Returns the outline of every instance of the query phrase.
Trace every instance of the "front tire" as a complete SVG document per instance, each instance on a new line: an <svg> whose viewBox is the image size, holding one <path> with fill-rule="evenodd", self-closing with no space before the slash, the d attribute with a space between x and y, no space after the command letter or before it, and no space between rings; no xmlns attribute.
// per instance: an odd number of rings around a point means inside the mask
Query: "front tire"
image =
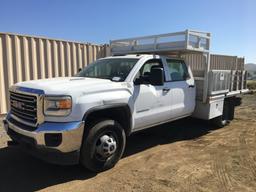
<svg viewBox="0 0 256 192"><path fill-rule="evenodd" d="M84 137L81 150L81 157L80 161L83 166L88 169L94 172L98 172L106 170L112 168L119 160L121 158L125 148L126 141L126 137L125 132L121 125L116 121L108 119L107 120L103 120L95 122L90 126L85 128L89 130L89 131Z"/></svg>

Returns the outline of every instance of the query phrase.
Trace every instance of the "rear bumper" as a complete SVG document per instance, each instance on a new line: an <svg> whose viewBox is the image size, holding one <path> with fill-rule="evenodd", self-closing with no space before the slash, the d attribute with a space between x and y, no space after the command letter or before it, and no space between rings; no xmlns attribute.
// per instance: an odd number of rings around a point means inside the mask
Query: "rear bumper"
<svg viewBox="0 0 256 192"><path fill-rule="evenodd" d="M46 122L38 126L38 128L34 131L28 131L21 128L7 116L7 118L3 121L5 130L12 140L20 144L20 146L31 154L42 159L52 163L63 164L73 164L78 163L79 159L79 153L82 141L84 128L84 122L72 122L60 123Z"/></svg>

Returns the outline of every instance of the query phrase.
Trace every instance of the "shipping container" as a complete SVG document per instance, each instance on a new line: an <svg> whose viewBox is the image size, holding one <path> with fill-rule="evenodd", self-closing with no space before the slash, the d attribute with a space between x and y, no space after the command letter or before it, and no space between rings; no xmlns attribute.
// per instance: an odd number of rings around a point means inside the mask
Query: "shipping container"
<svg viewBox="0 0 256 192"><path fill-rule="evenodd" d="M108 54L108 45L98 45L89 43L85 43L53 39L23 35L12 34L8 33L0 33L0 114L6 113L8 109L7 102L8 104L8 88L15 83L23 81L48 78L70 76L74 75L78 70L78 69L83 67L95 60L99 58L104 57Z"/></svg>

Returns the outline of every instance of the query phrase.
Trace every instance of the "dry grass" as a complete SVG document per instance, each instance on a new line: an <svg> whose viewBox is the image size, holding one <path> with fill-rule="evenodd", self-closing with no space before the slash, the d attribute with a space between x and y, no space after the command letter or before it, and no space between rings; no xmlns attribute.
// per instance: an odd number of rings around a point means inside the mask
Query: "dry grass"
<svg viewBox="0 0 256 192"><path fill-rule="evenodd" d="M249 80L248 79L247 84L248 89L252 90L256 90L256 80Z"/></svg>

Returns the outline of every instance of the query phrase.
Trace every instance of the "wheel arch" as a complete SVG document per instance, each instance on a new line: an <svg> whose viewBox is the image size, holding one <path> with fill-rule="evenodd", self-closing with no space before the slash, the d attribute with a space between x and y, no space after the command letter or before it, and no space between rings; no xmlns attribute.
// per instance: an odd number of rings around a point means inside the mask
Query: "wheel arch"
<svg viewBox="0 0 256 192"><path fill-rule="evenodd" d="M121 104L111 104L100 106L94 107L90 109L85 113L83 117L83 121L85 122L85 126L100 119L109 118L115 120L120 124L121 124L124 129L127 136L128 136L131 134L132 124L132 115L131 110L128 104L124 103L119 103ZM85 131L89 131L85 128Z"/></svg>

